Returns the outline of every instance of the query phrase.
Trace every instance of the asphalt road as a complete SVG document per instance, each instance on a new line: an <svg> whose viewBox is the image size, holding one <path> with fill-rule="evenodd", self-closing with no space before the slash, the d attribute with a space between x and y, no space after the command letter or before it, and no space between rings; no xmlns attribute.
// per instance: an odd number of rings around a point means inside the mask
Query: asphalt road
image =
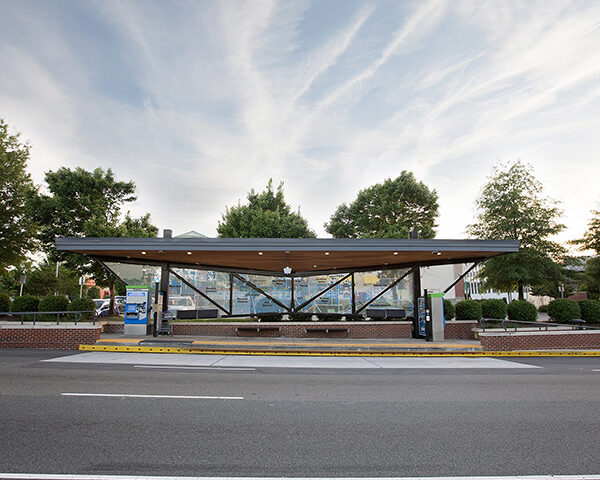
<svg viewBox="0 0 600 480"><path fill-rule="evenodd" d="M253 370L151 369L132 365L47 363L39 361L69 353L28 350L0 350L0 472L233 476L357 476L529 475L556 474L600 474L600 358L539 358L518 360L542 369L403 369L391 370L258 368ZM67 393L242 397L234 399L63 396Z"/></svg>

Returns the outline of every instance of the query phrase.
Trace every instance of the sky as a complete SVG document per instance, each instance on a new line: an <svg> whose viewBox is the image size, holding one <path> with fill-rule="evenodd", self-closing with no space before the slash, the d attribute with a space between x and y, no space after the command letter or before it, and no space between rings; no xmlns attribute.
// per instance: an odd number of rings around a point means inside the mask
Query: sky
<svg viewBox="0 0 600 480"><path fill-rule="evenodd" d="M44 172L62 167L111 168L119 179L136 181L138 200L129 207L135 216L149 211L155 224L176 234L194 230L213 237L225 207L243 202L249 189L263 190L270 177L276 184L283 180L286 200L306 218L319 237L328 237L323 226L341 202L351 202L362 189L408 170L439 194L438 238L466 238L465 227L475 219L474 201L496 164L518 160L530 164L546 195L561 202L567 229L556 238L561 241L582 237L593 209L600 209L600 1L405 0L381 1L330 0L322 1L112 1L0 0L0 116L33 145L29 168L35 182L42 185Z"/></svg>

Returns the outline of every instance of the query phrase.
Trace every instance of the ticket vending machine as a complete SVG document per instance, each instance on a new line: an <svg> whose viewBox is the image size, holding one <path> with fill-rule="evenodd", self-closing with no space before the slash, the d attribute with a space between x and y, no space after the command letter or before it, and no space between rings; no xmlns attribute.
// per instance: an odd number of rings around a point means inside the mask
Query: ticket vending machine
<svg viewBox="0 0 600 480"><path fill-rule="evenodd" d="M127 286L125 311L124 320L124 333L128 335L146 335L150 305L149 302L149 291L148 287Z"/></svg>

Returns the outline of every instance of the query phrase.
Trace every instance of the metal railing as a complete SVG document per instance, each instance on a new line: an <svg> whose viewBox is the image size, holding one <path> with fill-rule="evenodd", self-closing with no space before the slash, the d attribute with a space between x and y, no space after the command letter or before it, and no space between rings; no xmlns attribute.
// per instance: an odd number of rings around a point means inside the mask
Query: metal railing
<svg viewBox="0 0 600 480"><path fill-rule="evenodd" d="M486 330L486 324L492 323L497 327L493 329L502 329L507 332L510 331L518 331L519 326L528 327L526 326L537 327L538 331L548 331L548 327L561 327L564 329L569 326L571 330L600 330L600 326L595 326L585 325L585 321L581 319L575 319L570 322L572 323L558 323L534 321L535 322L504 319L499 319L483 318L478 321L478 326L484 333ZM488 330L491 329L488 325Z"/></svg>
<svg viewBox="0 0 600 480"><path fill-rule="evenodd" d="M25 316L34 316L32 321L35 326L37 316L41 315L45 315L52 316L56 315L56 322L57 326L60 323L61 317L65 317L68 315L74 315L74 323L76 324L81 321L82 314L92 313L92 324L96 325L95 324L96 319L95 310L90 310L86 311L63 311L41 312L0 312L0 317L11 317L20 316L20 324L23 325L25 320ZM5 318L1 320L8 321L12 321L9 319L5 319ZM45 320L44 323L48 323Z"/></svg>

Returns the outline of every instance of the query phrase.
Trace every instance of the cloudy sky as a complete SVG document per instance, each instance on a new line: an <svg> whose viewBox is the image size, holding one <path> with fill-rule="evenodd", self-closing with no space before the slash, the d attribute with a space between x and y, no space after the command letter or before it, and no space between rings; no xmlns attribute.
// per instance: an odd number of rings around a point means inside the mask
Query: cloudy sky
<svg viewBox="0 0 600 480"><path fill-rule="evenodd" d="M275 182L284 181L287 200L300 210L320 236L327 236L322 225L340 203L351 201L360 189L410 169L440 195L439 238L461 238L473 215L473 202L495 163L520 159L532 165L547 194L561 201L568 229L559 240L582 236L593 208L600 209L600 1L400 1L334 0L312 1L55 1L1 0L0 5L0 116L32 143L31 173L39 184L46 170L69 166L112 168L119 178L136 180L139 199L131 209L136 215L148 211L159 228L172 228L175 234L194 229L213 237L224 206L236 204L250 188L262 189L271 176Z"/></svg>

